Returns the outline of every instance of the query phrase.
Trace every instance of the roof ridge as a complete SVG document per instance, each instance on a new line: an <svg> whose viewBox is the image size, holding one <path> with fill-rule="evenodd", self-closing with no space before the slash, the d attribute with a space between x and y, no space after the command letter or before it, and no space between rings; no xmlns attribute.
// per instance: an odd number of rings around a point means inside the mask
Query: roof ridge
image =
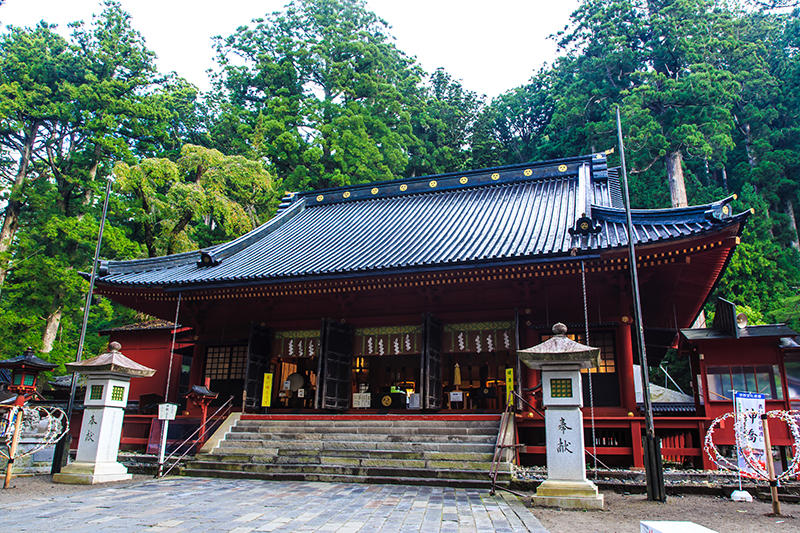
<svg viewBox="0 0 800 533"><path fill-rule="evenodd" d="M516 183L522 181L532 181L565 176L576 177L581 166L585 164L593 165L606 158L604 153L587 155L546 161L522 163L497 167L493 167L417 177L359 184L342 187L299 192L293 197L294 201L304 198L309 199L310 206L386 197L403 196L415 193L426 193L443 190L468 189L502 183Z"/></svg>

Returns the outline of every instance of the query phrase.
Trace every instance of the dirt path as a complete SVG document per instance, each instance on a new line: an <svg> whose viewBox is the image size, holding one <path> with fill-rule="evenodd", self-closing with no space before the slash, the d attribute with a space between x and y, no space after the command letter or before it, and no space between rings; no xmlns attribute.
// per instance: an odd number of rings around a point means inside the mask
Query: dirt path
<svg viewBox="0 0 800 533"><path fill-rule="evenodd" d="M550 509L534 508L533 513L551 533L631 533L640 531L639 520L666 520L691 521L721 533L793 532L800 532L800 504L782 504L782 512L795 518L778 518L764 516L771 511L771 505L763 502L737 503L717 497L688 495L684 496L669 496L666 504L648 502L642 494L624 495L605 491L606 510L590 512L574 511L562 511Z"/></svg>
<svg viewBox="0 0 800 533"><path fill-rule="evenodd" d="M25 476L13 478L9 489L2 489L2 481L0 481L0 503L21 502L31 498L58 497L75 493L102 486L123 486L153 478L152 476L134 475L132 480L98 485L80 485L58 484L52 482L52 475L38 475L36 476Z"/></svg>

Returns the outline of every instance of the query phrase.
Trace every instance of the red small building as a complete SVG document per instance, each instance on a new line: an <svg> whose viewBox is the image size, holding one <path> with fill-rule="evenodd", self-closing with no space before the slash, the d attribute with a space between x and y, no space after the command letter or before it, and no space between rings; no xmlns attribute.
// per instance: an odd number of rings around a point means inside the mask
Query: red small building
<svg viewBox="0 0 800 533"><path fill-rule="evenodd" d="M735 304L719 298L717 304L712 328L681 329L681 353L689 359L692 368L696 415L705 419L706 429L715 418L733 411L733 391L765 394L767 411L797 409L800 405L800 347L793 340L797 333L784 324L758 325L748 326L743 315L737 315ZM785 424L773 420L770 424L772 444L780 449L784 464L786 460L787 447L791 445L791 437ZM714 442L719 445L735 445L732 423L723 424L714 434ZM706 468L713 468L713 464L704 453L702 465Z"/></svg>

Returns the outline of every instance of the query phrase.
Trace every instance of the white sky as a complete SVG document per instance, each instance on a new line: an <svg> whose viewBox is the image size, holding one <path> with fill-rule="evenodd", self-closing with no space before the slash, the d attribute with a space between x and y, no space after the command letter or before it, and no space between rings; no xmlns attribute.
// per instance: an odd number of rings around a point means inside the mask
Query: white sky
<svg viewBox="0 0 800 533"><path fill-rule="evenodd" d="M579 0L368 0L368 7L390 24L398 47L409 55L416 56L424 68L429 71L441 66L471 90L492 97L526 82L534 71L555 57L555 45L547 36L562 29ZM211 36L229 35L239 26L247 24L254 18L281 8L286 2L282 0L226 0L213 2L205 0L122 0L123 8L132 15L133 25L145 37L148 47L157 54L161 72L174 71L205 91L209 86L206 70L214 66ZM0 8L0 25L30 26L42 20L59 25L62 32L67 33L66 23L77 20L91 21L92 13L101 11L98 0L8 0Z"/></svg>

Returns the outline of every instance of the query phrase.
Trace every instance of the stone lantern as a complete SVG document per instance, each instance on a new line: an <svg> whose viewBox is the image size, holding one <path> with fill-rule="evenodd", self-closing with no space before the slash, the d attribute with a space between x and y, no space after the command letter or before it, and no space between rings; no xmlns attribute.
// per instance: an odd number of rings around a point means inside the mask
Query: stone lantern
<svg viewBox="0 0 800 533"><path fill-rule="evenodd" d="M64 467L60 473L54 475L53 481L58 483L81 484L92 484L131 479L125 466L117 462L117 458L125 409L127 402L130 381L131 377L151 377L156 370L138 364L120 353L121 344L112 341L109 345L109 351L91 359L65 365L69 370L83 374L86 378L86 395L84 401L84 410L77 453L76 461Z"/></svg>
<svg viewBox="0 0 800 533"><path fill-rule="evenodd" d="M604 499L596 486L586 478L584 433L583 426L581 369L595 367L600 349L577 343L566 336L567 328L563 323L553 325L554 336L539 345L518 351L519 358L531 369L540 369L542 373L543 401L545 412L547 479L538 487L533 499L533 505L555 507L591 509L603 509Z"/></svg>

